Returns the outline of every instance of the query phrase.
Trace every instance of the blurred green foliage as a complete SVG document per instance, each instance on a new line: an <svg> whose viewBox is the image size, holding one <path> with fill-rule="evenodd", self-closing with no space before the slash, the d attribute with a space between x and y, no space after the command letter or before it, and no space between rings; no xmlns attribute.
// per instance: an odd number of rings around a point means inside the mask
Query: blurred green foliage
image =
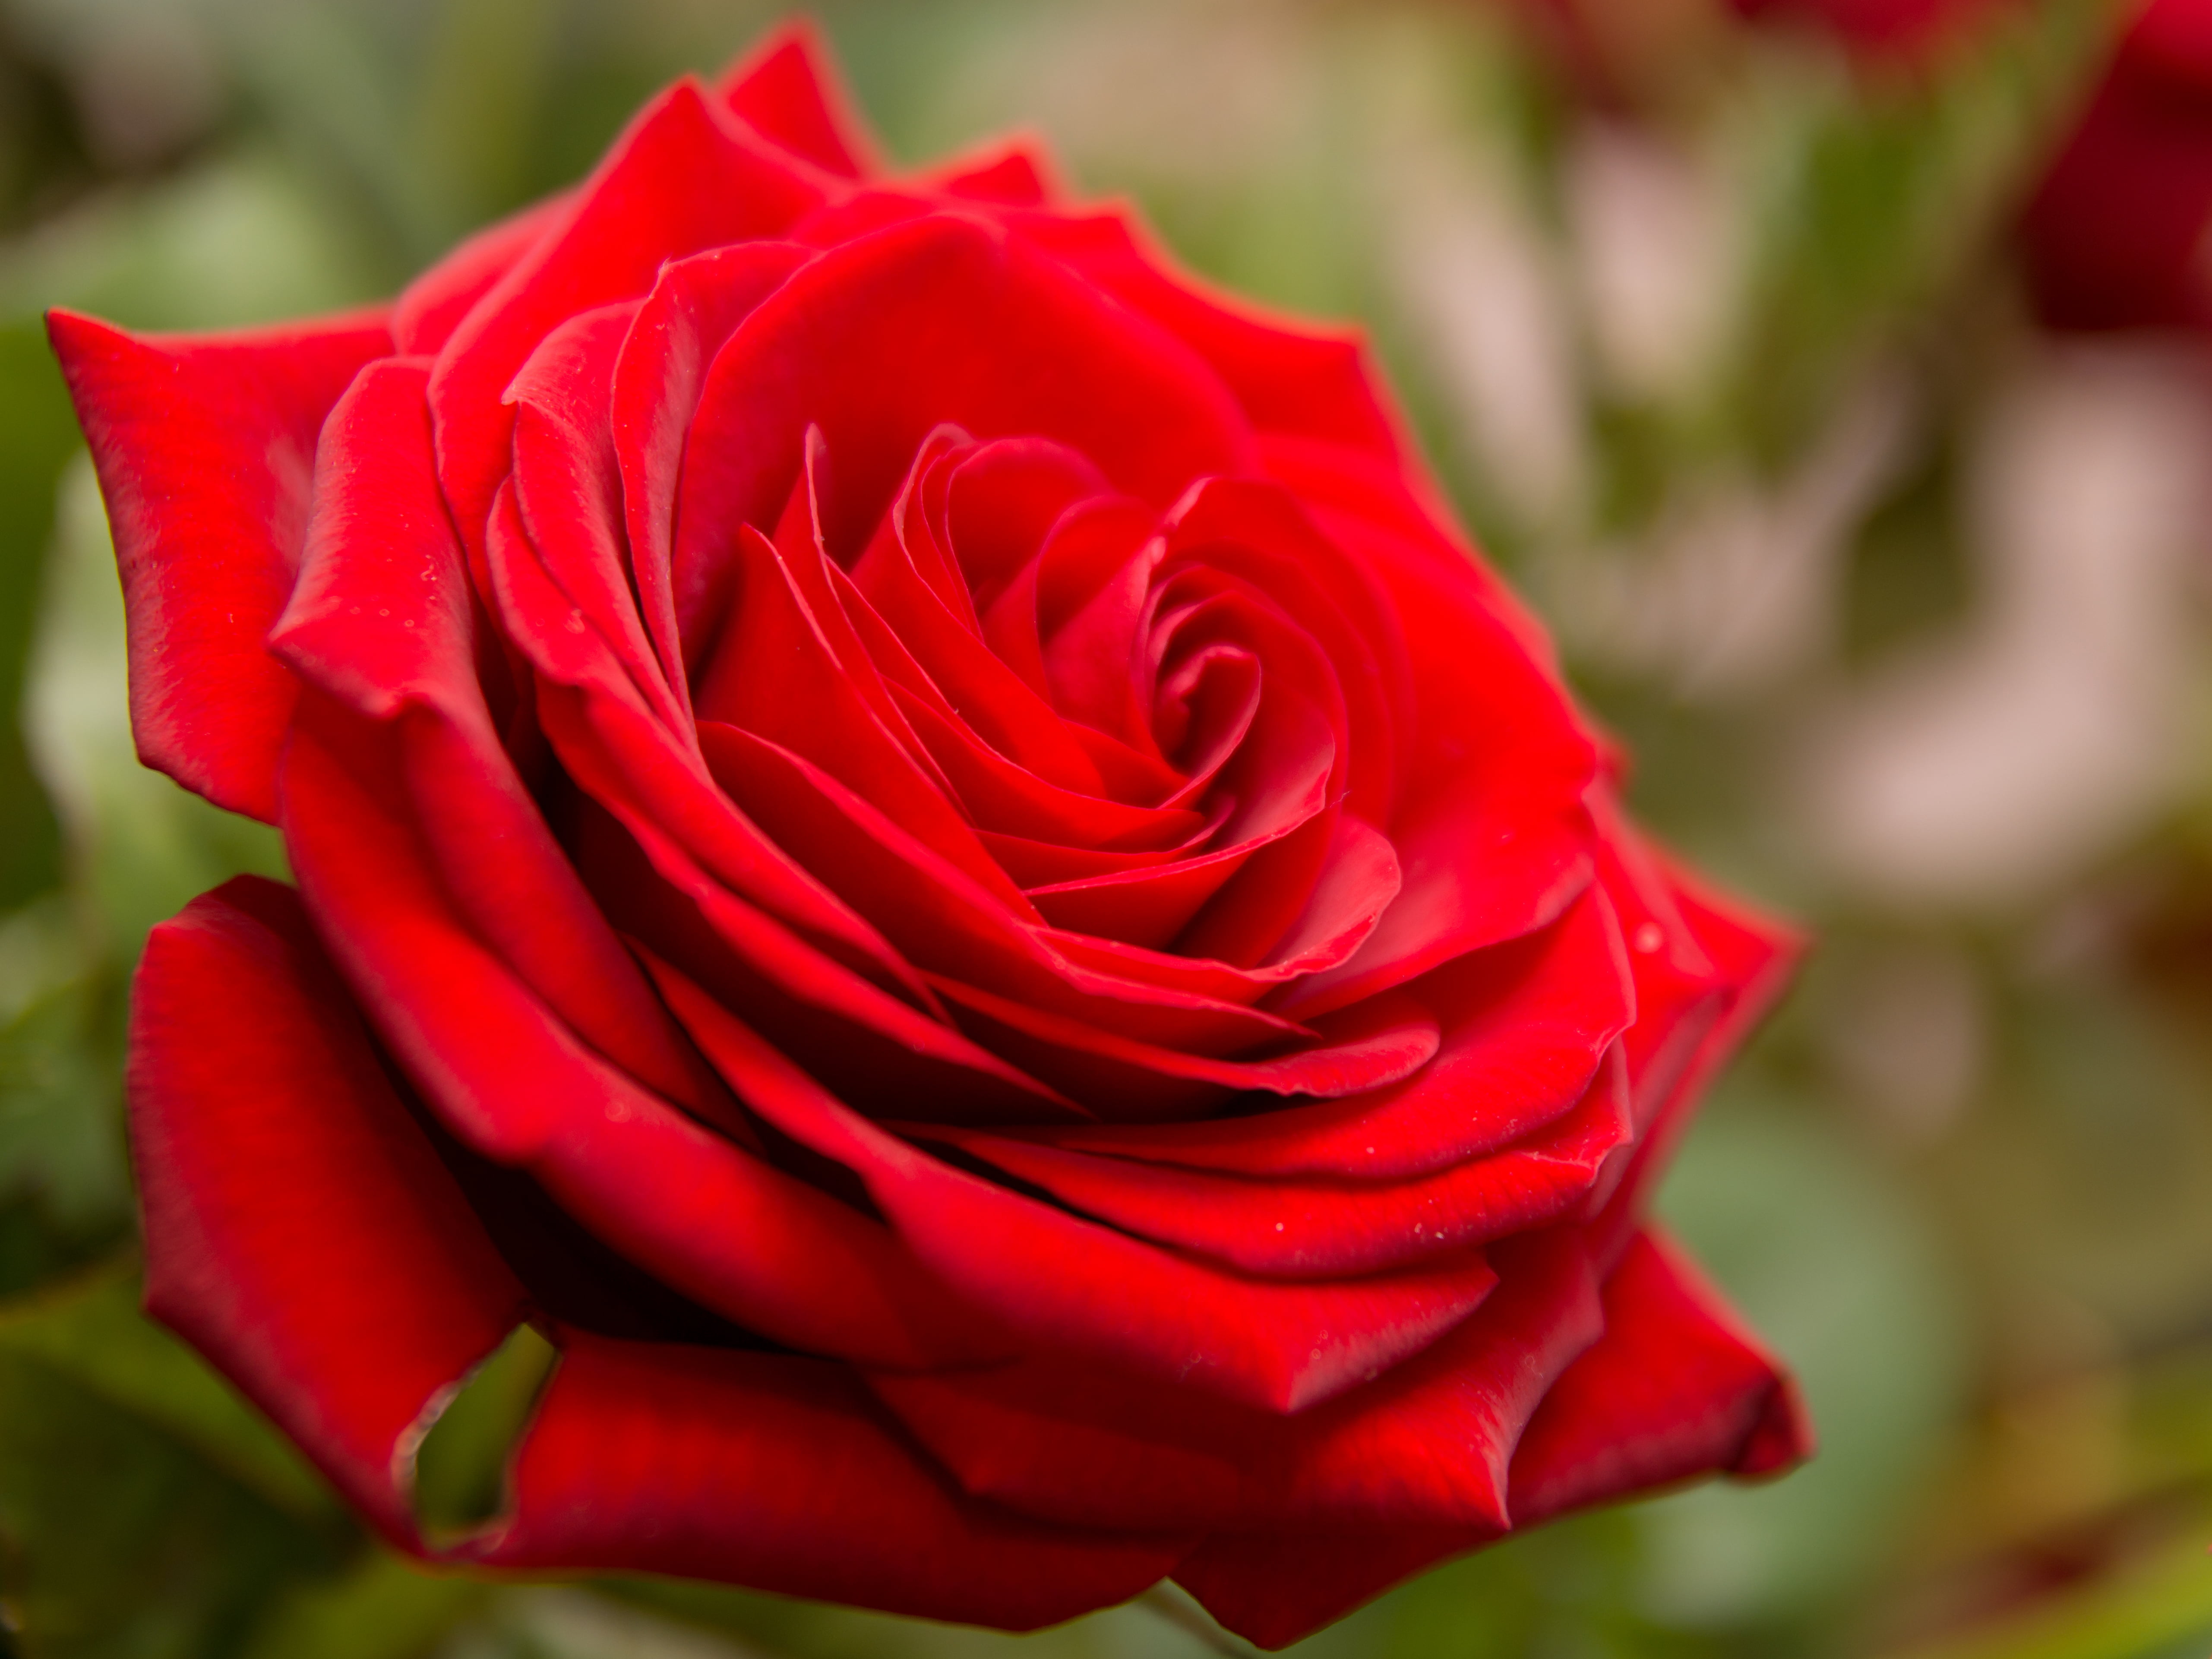
<svg viewBox="0 0 2212 1659"><path fill-rule="evenodd" d="M1363 319L1399 380L1431 458L1486 541L1551 615L1584 695L1634 750L1636 809L1710 869L1806 919L1826 941L1793 1000L1723 1088L1662 1194L1662 1211L1801 1375L1826 1444L1810 1468L1767 1489L1708 1488L1565 1523L1436 1571L1310 1642L1311 1655L1728 1659L1838 1653L1956 1659L2183 1659L2212 1636L2212 781L2200 758L2099 841L1997 898L1891 885L1813 852L1791 782L1830 715L1897 667L1990 626L1995 557L1977 480L2021 378L2060 360L2015 301L2004 226L2097 60L2110 12L2088 0L2024 1L1970 47L1911 75L1865 75L1802 40L1741 33L1689 84L1595 102L1489 7L1440 1L851 1L819 9L894 156L917 160L1013 123L1044 128L1084 189L1131 193L1196 269L1269 303ZM1025 1639L666 1582L522 1587L421 1571L370 1540L277 1434L139 1313L118 1091L128 976L148 927L234 870L283 871L280 847L135 765L124 700L121 616L99 502L35 318L64 303L144 327L207 327L335 307L389 290L474 224L579 174L645 93L749 41L770 9L683 0L0 0L0 1654L146 1659L599 1659L602 1656L1180 1656L1237 1650L1173 1593ZM423 1448L425 1513L453 1527L489 1515L547 1356L524 1337L472 1379ZM1716 668L1730 599L1787 567L1814 585L1800 639ZM1613 329L1647 272L1606 250L1672 213L1694 233L1655 332ZM1695 557L1749 527L1750 562L1704 588ZM2183 584L2165 599L2203 665L2202 595Z"/></svg>

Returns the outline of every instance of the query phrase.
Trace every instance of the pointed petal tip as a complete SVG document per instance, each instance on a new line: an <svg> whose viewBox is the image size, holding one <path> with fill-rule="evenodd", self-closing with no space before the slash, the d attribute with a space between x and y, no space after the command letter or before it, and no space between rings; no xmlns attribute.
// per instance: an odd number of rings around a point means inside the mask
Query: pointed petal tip
<svg viewBox="0 0 2212 1659"><path fill-rule="evenodd" d="M715 100L779 147L828 173L858 180L879 172L876 146L836 67L835 55L817 21L800 14L776 25L716 80L712 89Z"/></svg>

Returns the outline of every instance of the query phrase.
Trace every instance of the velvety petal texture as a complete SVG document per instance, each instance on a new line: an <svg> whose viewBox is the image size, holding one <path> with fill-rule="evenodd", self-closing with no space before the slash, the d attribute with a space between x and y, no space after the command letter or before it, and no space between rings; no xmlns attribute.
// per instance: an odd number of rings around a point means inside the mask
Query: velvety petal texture
<svg viewBox="0 0 2212 1659"><path fill-rule="evenodd" d="M583 184L480 233L377 314L219 338L143 338L59 313L51 323L108 496L131 620L133 717L149 763L283 830L298 886L233 882L155 932L136 988L130 1088L153 1308L270 1414L395 1544L487 1568L676 1573L1009 1629L1054 1623L1173 1577L1252 1640L1287 1643L1425 1565L1562 1510L1705 1474L1768 1474L1810 1447L1789 1380L1644 1217L1644 1202L1702 1086L1781 986L1790 939L1695 884L1628 823L1540 629L1451 526L1356 337L1263 315L1182 275L1123 215L1074 205L1023 145L890 176L805 27L787 27L711 85L684 82L647 107ZM413 1449L470 1370L526 1320L561 1355L514 1455L507 1510L467 1536L425 1538L411 1504Z"/></svg>

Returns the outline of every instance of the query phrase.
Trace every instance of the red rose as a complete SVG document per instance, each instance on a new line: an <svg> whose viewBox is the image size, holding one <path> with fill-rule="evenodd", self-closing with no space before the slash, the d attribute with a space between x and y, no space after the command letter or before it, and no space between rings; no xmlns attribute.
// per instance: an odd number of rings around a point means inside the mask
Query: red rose
<svg viewBox="0 0 2212 1659"><path fill-rule="evenodd" d="M2023 216L2022 232L2032 292L2045 321L2065 329L2212 326L2212 258L2206 247L2212 224L2212 0L2150 0L2123 37L2112 64L2047 171Z"/></svg>
<svg viewBox="0 0 2212 1659"><path fill-rule="evenodd" d="M1711 1471L1766 1472L1806 1448L1790 1386L1638 1210L1688 1102L1774 985L1789 950L1771 929L1692 887L1623 822L1537 629L1450 530L1352 339L1255 317L1174 275L1120 214L1061 205L1020 147L886 181L789 33L714 88L682 82L641 114L582 187L481 234L378 313L222 337L138 337L65 313L52 324L108 500L130 613L132 708L144 759L218 803L280 824L300 886L234 881L156 932L137 982L130 1087L153 1310L266 1409L394 1544L428 1553L410 1508L411 1451L453 1383L526 1319L562 1352L513 1467L510 1512L445 1555L500 1567L681 1573L954 1620L1030 1627L1121 1600L1171 1572L1233 1629L1281 1644L1430 1562L1565 1509Z"/></svg>

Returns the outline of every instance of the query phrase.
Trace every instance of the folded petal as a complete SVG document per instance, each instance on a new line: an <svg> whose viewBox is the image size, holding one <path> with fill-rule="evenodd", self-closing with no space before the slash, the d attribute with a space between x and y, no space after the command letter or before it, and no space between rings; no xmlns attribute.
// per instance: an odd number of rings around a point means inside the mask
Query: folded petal
<svg viewBox="0 0 2212 1659"><path fill-rule="evenodd" d="M714 249L664 265L621 347L613 377L611 417L621 477L630 562L644 620L672 684L689 710L688 678L677 626L672 584L675 507L684 444L708 368L738 322L812 253L789 243L762 241Z"/></svg>
<svg viewBox="0 0 2212 1659"><path fill-rule="evenodd" d="M1127 975L1100 970L1078 957L1074 946L1085 936L1053 933L1023 917L918 837L805 758L736 728L708 721L700 734L716 777L746 811L899 948L905 957L924 970L991 992L1030 1008L1083 1019L1139 1042L1220 1054L1311 1031L1277 1017L1147 980L1141 958L1131 957Z"/></svg>
<svg viewBox="0 0 2212 1659"><path fill-rule="evenodd" d="M427 364L417 360L380 362L363 371L329 417L300 580L270 638L271 649L304 679L374 719L396 721L401 776L446 892L517 973L595 1048L672 1097L698 1109L714 1091L568 862L495 732L476 672L475 610L463 553L437 489L426 393Z"/></svg>
<svg viewBox="0 0 2212 1659"><path fill-rule="evenodd" d="M1514 1523L1522 1527L1564 1511L1717 1472L1750 1477L1775 1474L1811 1455L1813 1437L1793 1380L1741 1327L1703 1277L1664 1237L1648 1228L1634 1235L1603 1290L1605 1334L1559 1377L1522 1438L1511 1470L1510 1498Z"/></svg>
<svg viewBox="0 0 2212 1659"><path fill-rule="evenodd" d="M1503 1147L1553 1121L1584 1095L1607 1049L1627 1029L1633 1012L1624 947L1604 896L1593 892L1547 930L1473 956L1411 991L1440 1015L1442 1048L1422 1073L1398 1087L1352 1099L1284 1107L1263 1113L1180 1124L1094 1125L1036 1133L1043 1144L1182 1168L1267 1178L1331 1177L1403 1179L1439 1170Z"/></svg>
<svg viewBox="0 0 2212 1659"><path fill-rule="evenodd" d="M1561 1373L1520 1437L1510 1469L1510 1504L1516 1529L1569 1508L1609 1501L1714 1473L1753 1479L1780 1472L1809 1453L1812 1439L1792 1382L1729 1319L1711 1291L1669 1246L1639 1233L1603 1291L1604 1334ZM1502 1536L1503 1526L1441 1526L1424 1521L1374 1528L1215 1532L1186 1558L1175 1575L1224 1626L1267 1649L1286 1646L1425 1568Z"/></svg>
<svg viewBox="0 0 2212 1659"><path fill-rule="evenodd" d="M101 480L123 586L128 628L131 720L141 759L220 805L273 823L276 762L296 693L291 675L262 646L284 605L299 566L319 435L329 411L362 365L392 349L381 311L219 336L134 336L88 318L55 310L47 325Z"/></svg>
<svg viewBox="0 0 2212 1659"><path fill-rule="evenodd" d="M1638 986L1639 1025L1630 1032L1630 1063L1640 1137L1632 1159L1614 1176L1617 1184L1593 1225L1599 1256L1608 1261L1626 1245L1651 1185L1664 1168L1709 1083L1785 989L1802 945L1798 935L1773 921L1697 885L1680 869L1646 844L1625 841L1616 831L1615 845L1644 866L1656 889L1649 921L1636 923L1634 945L1659 947L1631 951ZM1671 1010L1675 1029L1650 1034L1662 1012Z"/></svg>
<svg viewBox="0 0 2212 1659"><path fill-rule="evenodd" d="M1382 1271L1549 1224L1570 1214L1589 1196L1606 1162L1632 1135L1626 1067L1615 1052L1579 1106L1524 1143L1412 1179L1385 1182L1240 1177L1100 1157L988 1133L961 1134L953 1144L1078 1210L1137 1236L1185 1249L1257 1275L1313 1279ZM1364 1057L1343 1044L1340 1066Z"/></svg>
<svg viewBox="0 0 2212 1659"><path fill-rule="evenodd" d="M578 314L550 334L518 373L505 398L514 410L514 499L528 541L568 611L578 611L665 727L681 733L691 718L680 669L672 673L648 633L626 540L625 505L611 404L617 357L641 307L635 301L623 301ZM551 618L507 617L510 626L543 625Z"/></svg>
<svg viewBox="0 0 2212 1659"><path fill-rule="evenodd" d="M1104 1115L1125 1121L1189 1115L1221 1103L1224 1091L1328 1097L1382 1088L1419 1073L1437 1052L1436 1023L1418 1006L1376 999L1320 1030L1318 1042L1273 1058L1223 1060L1137 1042L1115 1032L938 977L932 987L963 1013L964 1025L984 1033L993 1048ZM1040 1149L1033 1160L1020 1142L1007 1150L1024 1163L1052 1158ZM1065 1160L1086 1166L1092 1160L1071 1153Z"/></svg>
<svg viewBox="0 0 2212 1659"><path fill-rule="evenodd" d="M148 1310L187 1340L285 1431L385 1535L403 1547L419 1547L411 1507L413 1450L447 1394L520 1322L524 1293L395 1091L290 889L247 876L207 894L152 933L133 987L129 1098L146 1245Z"/></svg>

